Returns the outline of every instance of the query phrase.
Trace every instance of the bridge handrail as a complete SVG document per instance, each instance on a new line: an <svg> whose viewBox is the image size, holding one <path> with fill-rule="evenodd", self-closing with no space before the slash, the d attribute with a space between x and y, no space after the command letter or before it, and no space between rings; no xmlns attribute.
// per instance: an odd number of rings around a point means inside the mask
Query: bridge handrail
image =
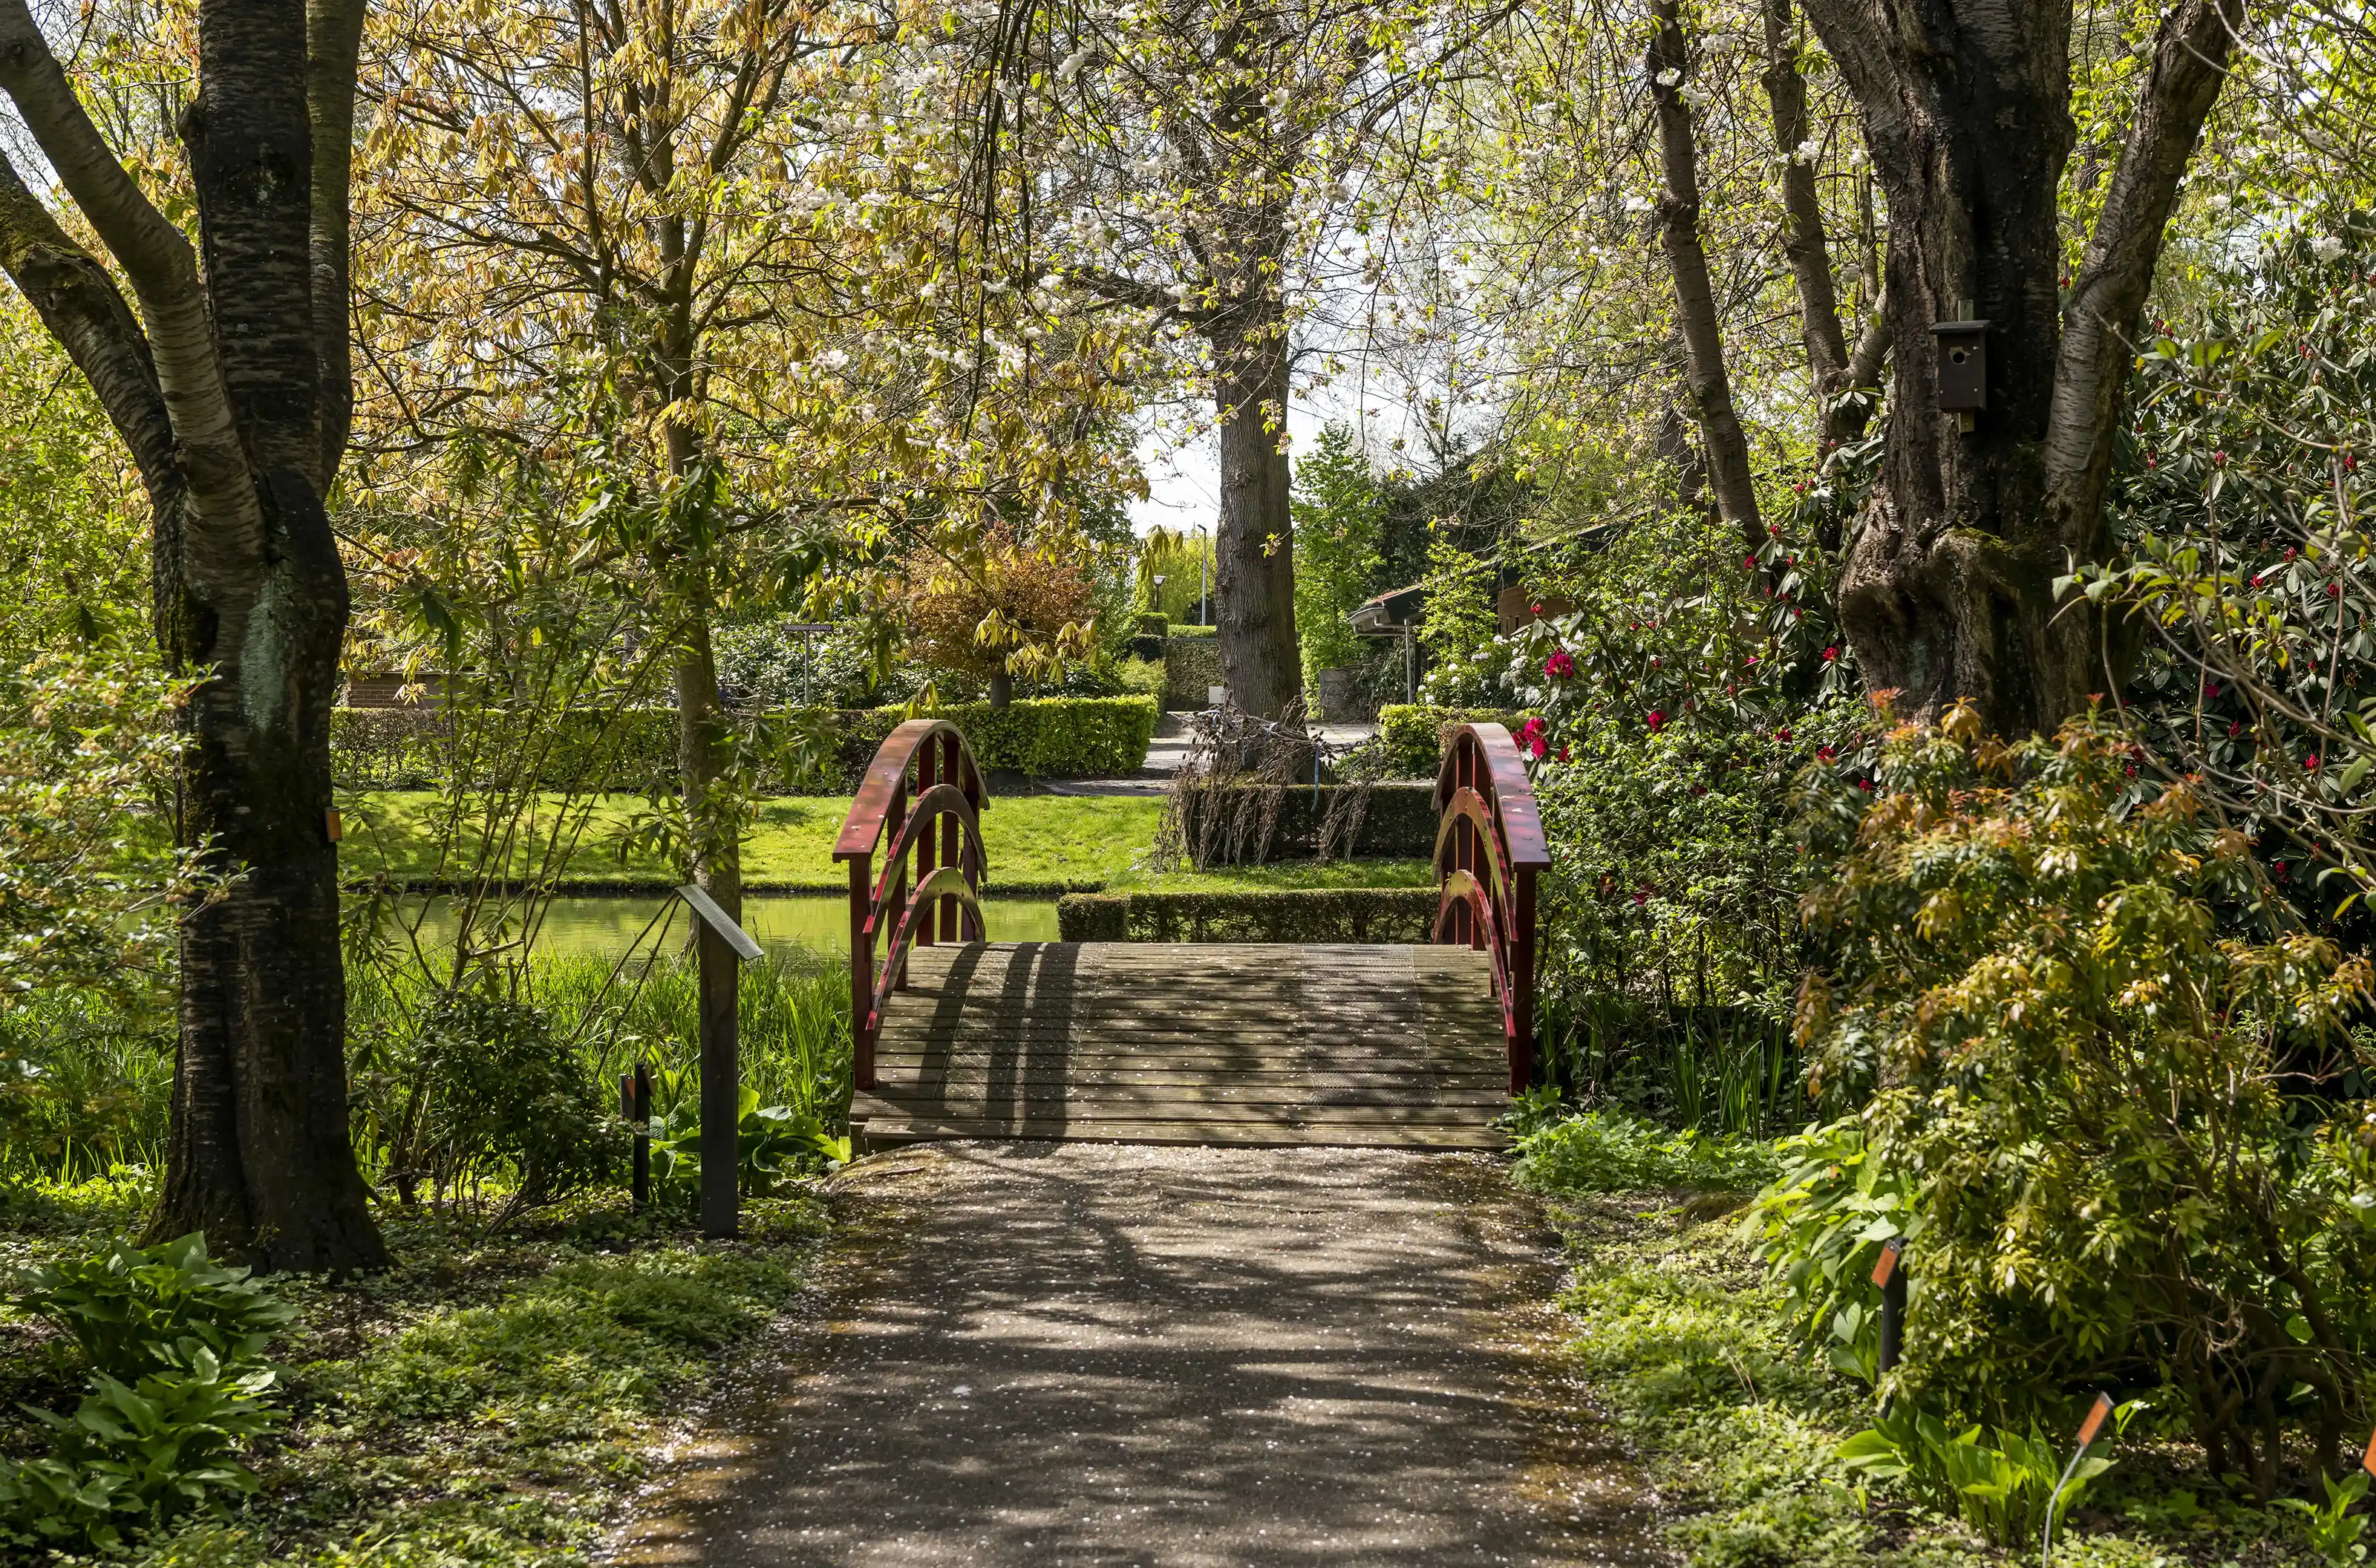
<svg viewBox="0 0 2376 1568"><path fill-rule="evenodd" d="M1493 982L1502 1007L1511 1094L1523 1092L1532 1076L1537 876L1550 864L1547 843L1522 754L1508 730L1496 722L1460 725L1446 747L1433 797L1440 819L1434 859L1440 892L1433 934L1437 944L1464 944L1489 954Z"/></svg>
<svg viewBox="0 0 2376 1568"><path fill-rule="evenodd" d="M889 995L907 982L907 958L913 945L983 939L979 889L986 862L978 817L986 802L979 766L959 729L946 720L917 719L902 722L885 738L867 769L837 841L833 858L849 866L854 1081L861 1090L877 1087L873 1051ZM878 880L873 861L887 829L893 838ZM877 975L876 946L887 930L890 939ZM907 884L910 860L917 873L912 893Z"/></svg>

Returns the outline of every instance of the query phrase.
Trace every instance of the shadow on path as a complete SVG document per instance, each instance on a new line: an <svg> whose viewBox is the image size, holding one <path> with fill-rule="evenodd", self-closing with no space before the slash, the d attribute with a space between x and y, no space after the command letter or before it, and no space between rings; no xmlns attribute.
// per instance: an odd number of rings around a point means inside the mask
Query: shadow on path
<svg viewBox="0 0 2376 1568"><path fill-rule="evenodd" d="M844 1223L826 1311L842 1321L811 1326L770 1398L729 1420L744 1436L714 1443L622 1540L613 1562L742 1568L912 1564L1661 1563L1635 1479L1557 1382L1555 1276L1539 1220L1486 1158L1323 1149L1275 1151L1012 1144L942 1146L861 1161L838 1183Z"/></svg>

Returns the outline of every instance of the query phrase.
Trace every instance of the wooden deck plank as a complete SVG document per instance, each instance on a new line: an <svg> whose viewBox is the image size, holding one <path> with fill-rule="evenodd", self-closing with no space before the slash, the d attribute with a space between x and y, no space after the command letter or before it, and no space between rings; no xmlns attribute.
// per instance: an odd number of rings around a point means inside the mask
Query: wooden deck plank
<svg viewBox="0 0 2376 1568"><path fill-rule="evenodd" d="M868 1148L934 1137L1085 1138L1111 1141L1484 1148L1503 1142L1489 1123L1506 1105L1501 1019L1485 956L1458 948L1343 944L975 944L918 950L905 988L893 994L877 1043L878 1088L853 1100L853 1132Z"/></svg>

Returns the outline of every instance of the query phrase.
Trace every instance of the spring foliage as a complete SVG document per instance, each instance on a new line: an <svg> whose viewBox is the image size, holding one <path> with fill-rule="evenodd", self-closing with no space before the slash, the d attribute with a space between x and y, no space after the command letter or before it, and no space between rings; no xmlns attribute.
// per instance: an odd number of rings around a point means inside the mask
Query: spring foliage
<svg viewBox="0 0 2376 1568"><path fill-rule="evenodd" d="M2140 787L2132 737L2094 716L2010 747L1981 737L1976 716L1959 707L1934 726L1903 726L1887 739L1871 802L1818 774L1810 792L1811 848L1824 870L1803 907L1833 958L1804 988L1798 1029L1817 1089L1858 1098L1870 1154L1914 1183L1907 1229L1919 1228L1905 1363L1886 1385L1943 1408L2007 1422L2083 1380L2175 1388L2214 1473L2246 1474L2263 1497L2276 1486L2283 1430L2306 1424L2330 1457L2364 1396L2358 1379L2376 1331L2364 1286L2376 1252L2376 1118L2320 1121L2316 1099L2361 1050L2342 1026L2370 992L2370 964L2313 933L2225 931L2220 916L2249 898L2254 872L2240 834L2220 828L2188 785Z"/></svg>

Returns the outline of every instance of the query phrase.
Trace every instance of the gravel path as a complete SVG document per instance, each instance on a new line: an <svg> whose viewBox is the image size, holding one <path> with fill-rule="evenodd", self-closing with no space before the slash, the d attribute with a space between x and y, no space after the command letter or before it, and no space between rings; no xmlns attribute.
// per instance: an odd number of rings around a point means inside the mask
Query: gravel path
<svg viewBox="0 0 2376 1568"><path fill-rule="evenodd" d="M719 1567L946 1565L1658 1563L1637 1482L1561 1381L1548 1233L1491 1158L1342 1150L1260 1151L1009 1143L909 1150L859 1163L838 1182L843 1225L807 1320L794 1324L767 1398L713 1414L714 1431L621 1543L620 1562L703 1562Z"/></svg>

